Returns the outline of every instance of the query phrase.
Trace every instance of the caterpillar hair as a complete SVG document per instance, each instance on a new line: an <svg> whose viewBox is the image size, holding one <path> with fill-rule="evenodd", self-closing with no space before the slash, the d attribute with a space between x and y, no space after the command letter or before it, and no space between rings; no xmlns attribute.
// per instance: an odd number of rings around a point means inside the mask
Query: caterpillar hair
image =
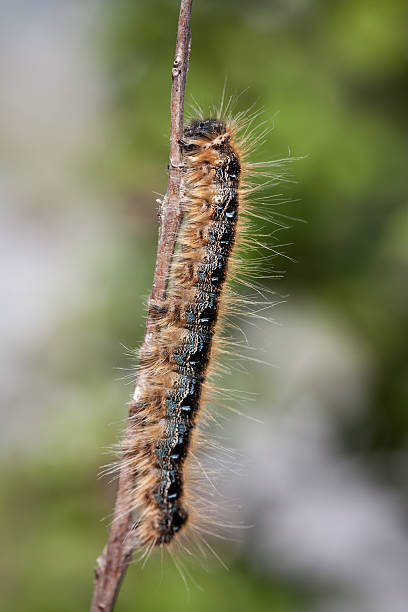
<svg viewBox="0 0 408 612"><path fill-rule="evenodd" d="M154 325L153 341L143 346L139 353L138 385L132 401L131 423L121 447L122 454L121 465L131 476L132 488L129 492L131 508L136 514L134 531L138 544L149 551L156 546L167 547L189 528L200 531L200 522L209 518L199 514L200 491L192 484L196 451L205 443L200 429L208 419L205 405L210 373L213 369L216 345L220 343L220 329L226 313L231 311L232 291L228 289L231 279L235 278L239 264L236 248L248 242L245 232L247 218L251 213L247 196L257 189L250 177L255 173L262 173L261 164L248 162L248 154L265 135L265 131L252 129L255 114L241 113L234 117L229 113L220 111L212 117L194 119L185 127L182 143L184 162L182 189L182 206L184 215L171 268L166 300L150 304L150 315ZM263 164L268 168L285 160Z"/></svg>

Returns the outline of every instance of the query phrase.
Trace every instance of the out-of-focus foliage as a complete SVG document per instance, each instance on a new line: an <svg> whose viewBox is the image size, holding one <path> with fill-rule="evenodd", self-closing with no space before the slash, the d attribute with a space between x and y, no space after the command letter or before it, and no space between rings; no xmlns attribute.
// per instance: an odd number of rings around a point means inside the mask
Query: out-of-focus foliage
<svg viewBox="0 0 408 612"><path fill-rule="evenodd" d="M261 119L274 126L257 158L270 159L292 155L305 158L289 166L293 182L279 186L279 192L294 202L276 207L276 214L306 220L307 224L278 217L292 227L278 236L289 259L280 258L274 266L288 271L284 280L270 282L280 294L291 294L290 303L312 303L328 311L367 353L375 376L365 406L356 420L339 419L340 441L349 456L362 458L380 481L401 486L394 462L396 454L405 452L408 433L408 388L406 339L408 334L408 286L407 139L408 71L407 6L405 0L290 0L284 1L194 0L192 24L192 54L187 90L187 104L196 100L204 109L219 102L226 76L228 93L238 94L237 111L252 106L264 109ZM92 295L87 295L78 315L62 317L52 336L27 357L26 369L46 372L42 386L28 388L20 399L24 416L18 422L18 437L29 442L24 451L11 449L2 464L0 487L4 501L0 516L2 549L8 551L1 562L3 611L66 612L88 609L93 565L105 542L115 490L96 478L105 448L118 440L128 390L114 382L114 366L130 368L120 343L135 347L143 335L144 297L149 293L155 252L156 228L155 192L165 192L168 149L170 67L174 51L178 6L173 0L116 0L95 6L86 51L97 64L103 84L99 150L71 160L82 181L100 197L101 205L90 204L87 220L81 211L72 212L75 195L56 208L54 191L48 200L26 194L28 217L37 215L42 227L53 227L50 219L69 210L84 229L95 259ZM189 595L170 560L161 568L160 558L154 558L144 569L131 567L118 601L117 612L136 610L191 610L304 612L312 601L314 588L305 580L285 581L280 574L273 581L265 568L249 564L243 553L232 552L226 544L222 557L230 560L231 572L226 572L214 559L207 560L208 572L194 560L188 565L203 592L192 583ZM108 222L103 232L88 219L106 216ZM265 196L276 194L276 188L265 188ZM12 146L4 155L14 162ZM331 586L323 582L321 592L328 592ZM48 11L47 1L37 11ZM81 98L80 88L72 96Z"/></svg>
<svg viewBox="0 0 408 612"><path fill-rule="evenodd" d="M378 368L371 410L354 441L362 450L383 449L404 443L408 430L408 382L404 357L408 321L406 272L408 249L406 166L408 157L407 130L407 4L402 0L387 2L365 0L332 2L306 0L289 2L197 2L192 16L193 46L186 102L196 100L204 109L220 101L224 80L228 79L227 92L240 95L237 107L241 110L253 104L266 110L260 119L276 125L261 153L265 160L292 154L308 157L290 168L297 184L283 187L284 192L297 202L279 207L278 212L306 220L309 225L294 222L290 231L281 234L281 241L294 243L284 250L298 262L285 264L287 275L283 291L317 294L349 322L354 334L374 353ZM122 0L109 13L104 41L105 56L112 85L112 116L116 130L112 156L108 156L112 176L129 189L140 190L140 176L148 177L144 184L157 189L157 163L166 158L168 125L168 58L174 45L174 6L172 2L138 3Z"/></svg>

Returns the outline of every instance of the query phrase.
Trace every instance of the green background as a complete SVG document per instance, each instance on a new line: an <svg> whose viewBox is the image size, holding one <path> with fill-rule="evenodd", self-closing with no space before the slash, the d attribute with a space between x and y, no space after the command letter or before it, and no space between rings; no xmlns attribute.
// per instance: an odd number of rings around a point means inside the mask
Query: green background
<svg viewBox="0 0 408 612"><path fill-rule="evenodd" d="M92 568L105 543L115 486L97 478L100 465L111 460L102 450L118 442L130 389L118 381L114 367L130 368L121 343L134 348L142 338L146 300L151 284L156 238L156 193L165 193L168 146L170 68L174 52L178 8L176 1L119 1L92 5L75 62L98 74L98 130L60 162L73 188L69 198L59 183L41 179L54 152L43 147L44 165L34 180L28 172L37 162L21 153L30 147L11 130L1 150L6 174L22 176L26 191L18 208L20 216L43 226L45 243L55 231L55 224L68 214L88 247L75 262L78 269L92 262L85 286L70 283L57 299L60 315L49 336L41 336L15 370L18 391L6 396L5 415L5 449L1 456L2 610L65 612L87 609L91 597ZM408 329L407 93L408 55L406 2L402 0L274 1L194 1L191 62L186 95L187 106L196 99L204 109L219 102L226 76L228 94L238 94L237 111L253 105L263 109L262 120L275 127L257 155L262 160L292 155L304 158L290 165L291 182L277 188L291 203L281 205L276 212L308 222L287 221L291 228L278 235L288 259L276 261L275 267L287 270L284 279L269 283L293 305L307 303L314 310L324 309L367 355L374 378L363 410L352 419L338 419L336 434L346 456L362 461L377 482L398 491L402 514L406 509L406 481L395 472L395 458L405 453L408 432L406 348ZM193 559L188 565L201 590L190 580L188 592L170 559L153 556L146 566L131 565L116 610L246 610L286 612L313 609L315 600L333 586L251 564L242 547L237 551L218 544L218 549L231 568L227 573L215 559ZM15 27L44 18L43 35L51 31L60 10L44 1L33 10L24 4L6 17ZM86 79L72 86L66 112L67 122L88 87ZM83 15L68 14L68 39ZM39 53L38 62L44 77L35 87L46 87L48 69ZM35 124L38 118L22 114L23 125ZM39 386L27 384L26 375L41 380ZM12 110L1 108L5 125ZM30 299L26 300L26 317L31 320ZM265 196L276 194L276 187L266 187ZM45 127L58 135L61 125Z"/></svg>

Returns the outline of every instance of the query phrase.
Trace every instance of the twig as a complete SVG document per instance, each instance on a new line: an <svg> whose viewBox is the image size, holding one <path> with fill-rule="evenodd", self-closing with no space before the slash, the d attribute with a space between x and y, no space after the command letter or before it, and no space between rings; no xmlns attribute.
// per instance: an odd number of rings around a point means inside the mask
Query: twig
<svg viewBox="0 0 408 612"><path fill-rule="evenodd" d="M177 36L176 51L172 71L170 146L168 188L160 207L159 216L159 231L157 257L151 294L148 303L165 299L172 257L182 216L180 197L183 158L180 143L183 133L184 99L190 53L191 39L190 25L192 0L181 0ZM102 554L97 560L95 571L94 590L90 612L111 612L127 567L133 555L135 547L130 536L134 521L130 511L131 503L129 496L132 486L128 472L122 469L120 473L114 515L107 544ZM144 342L144 346L151 341L154 328L151 323L151 318L148 313ZM133 413L135 402L130 402L129 420ZM136 383L134 398L136 396L141 380L140 375Z"/></svg>

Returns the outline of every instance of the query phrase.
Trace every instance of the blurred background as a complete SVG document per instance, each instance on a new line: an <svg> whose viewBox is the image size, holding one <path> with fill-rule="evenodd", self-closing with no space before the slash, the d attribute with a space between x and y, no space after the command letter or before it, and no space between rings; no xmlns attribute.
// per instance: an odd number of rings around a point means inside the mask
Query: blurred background
<svg viewBox="0 0 408 612"><path fill-rule="evenodd" d="M226 571L212 555L187 562L189 592L169 559L162 565L158 554L143 568L136 562L128 571L116 610L147 610L318 612L403 612L408 600L407 312L408 214L407 202L408 12L405 0L254 0L194 1L192 22L192 54L186 100L188 106L195 98L203 108L219 102L226 76L228 93L240 95L235 110L264 107L264 118L274 128L258 155L262 159L304 155L289 168L293 182L265 188L264 194L293 202L279 205L271 198L269 213L290 228L268 239L284 256L262 262L264 276L285 269L284 279L263 282L281 304L268 313L277 321L239 322L258 358L274 364L273 368L249 361L221 383L238 389L239 409L261 420L262 424L230 414L221 437L240 454L240 469L227 475L238 518L252 528L234 531L234 541L211 542L230 569ZM101 465L112 460L106 449L120 438L132 385L134 362L125 354L141 341L155 258L157 194L166 192L169 121L170 67L174 53L178 3L174 0L56 1L0 3L0 89L1 305L1 555L2 611L69 612L89 609L94 563L106 540L115 489L108 479L97 479Z"/></svg>

